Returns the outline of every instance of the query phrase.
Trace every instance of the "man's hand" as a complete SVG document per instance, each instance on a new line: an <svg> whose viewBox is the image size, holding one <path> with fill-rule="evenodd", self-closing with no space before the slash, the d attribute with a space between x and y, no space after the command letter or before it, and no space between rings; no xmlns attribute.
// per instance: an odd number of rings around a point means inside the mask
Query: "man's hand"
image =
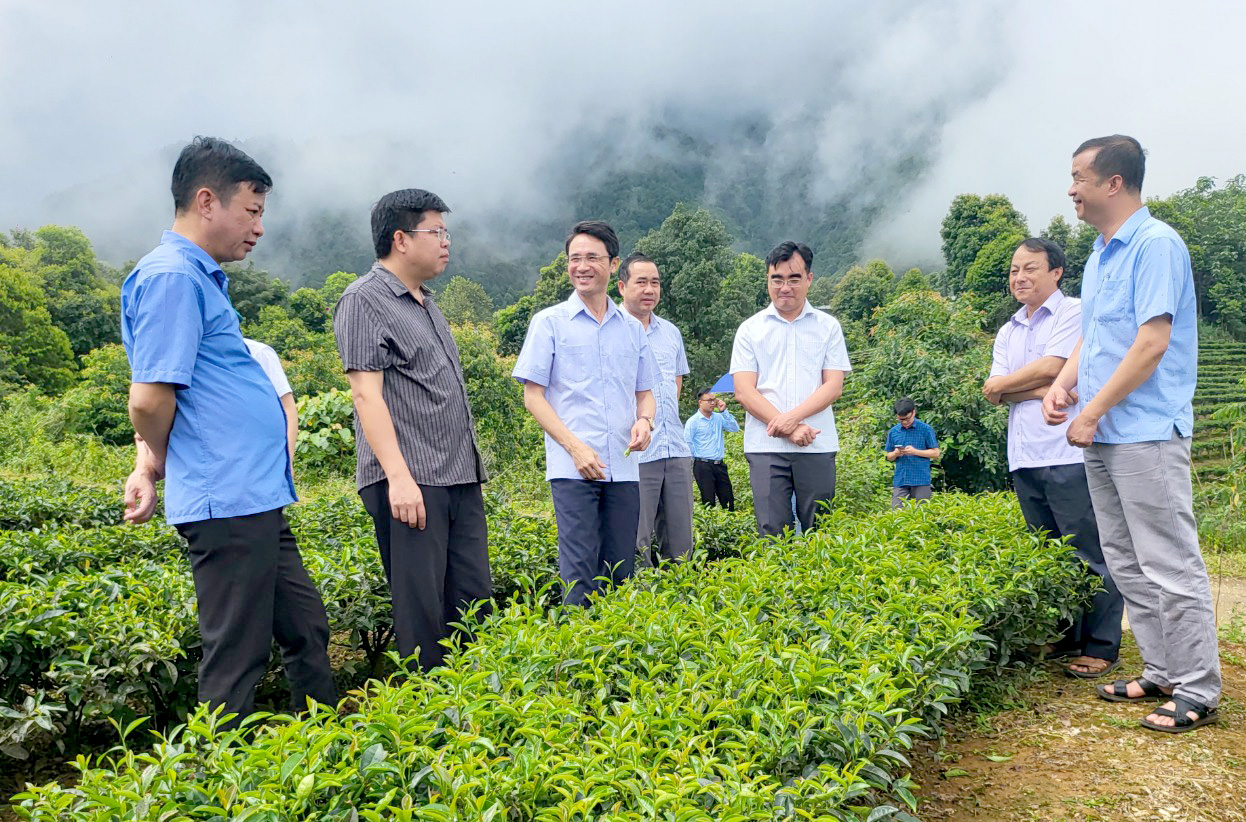
<svg viewBox="0 0 1246 822"><path fill-rule="evenodd" d="M726 403L721 397L717 397L715 403L715 411L720 412L726 410Z"/></svg>
<svg viewBox="0 0 1246 822"><path fill-rule="evenodd" d="M1066 432L1066 438L1069 443L1077 447L1084 448L1093 443L1098 424L1099 418L1083 412L1073 419Z"/></svg>
<svg viewBox="0 0 1246 822"><path fill-rule="evenodd" d="M634 423L631 429L631 435L628 446L628 451L644 451L650 443L651 439L652 427L650 423L647 419L641 418Z"/></svg>
<svg viewBox="0 0 1246 822"><path fill-rule="evenodd" d="M1065 410L1076 403L1076 395L1058 385L1053 384L1044 397L1042 403L1042 412L1045 422L1049 425L1062 425L1069 417Z"/></svg>
<svg viewBox="0 0 1246 822"><path fill-rule="evenodd" d="M773 437L777 437L790 438L799 426L803 424L800 418L796 417L791 411L781 413L771 419L767 426L767 435Z"/></svg>
<svg viewBox="0 0 1246 822"><path fill-rule="evenodd" d="M155 510L157 499L154 476L148 471L136 468L129 476L125 484L125 510L123 516L124 521L134 524L142 524L151 518Z"/></svg>
<svg viewBox="0 0 1246 822"><path fill-rule="evenodd" d="M576 469L585 480L604 480L606 467L601 461L596 451L582 442L577 441L568 451L574 462Z"/></svg>
<svg viewBox="0 0 1246 822"><path fill-rule="evenodd" d="M1002 401L1002 397L1005 392L1000 389L999 385L1002 381L1002 377L990 377L983 385L982 392L987 401L993 405L1000 405Z"/></svg>
<svg viewBox="0 0 1246 822"><path fill-rule="evenodd" d="M388 492L392 516L408 526L424 530L426 523L426 509L421 490L409 473L407 476L394 479L389 481Z"/></svg>
<svg viewBox="0 0 1246 822"><path fill-rule="evenodd" d="M797 446L804 447L813 443L821 432L821 429L814 429L806 423L799 423L791 434L786 438L791 442Z"/></svg>
<svg viewBox="0 0 1246 822"><path fill-rule="evenodd" d="M911 447L906 445L896 445L895 452L897 457L907 455Z"/></svg>

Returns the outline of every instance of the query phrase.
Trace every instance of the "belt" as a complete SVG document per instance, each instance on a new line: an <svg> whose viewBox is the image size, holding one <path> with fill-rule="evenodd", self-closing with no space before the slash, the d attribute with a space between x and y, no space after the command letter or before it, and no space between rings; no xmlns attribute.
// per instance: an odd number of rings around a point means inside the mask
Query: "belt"
<svg viewBox="0 0 1246 822"><path fill-rule="evenodd" d="M694 457L695 462L696 461L714 464L724 464L724 459L708 459L704 458Z"/></svg>

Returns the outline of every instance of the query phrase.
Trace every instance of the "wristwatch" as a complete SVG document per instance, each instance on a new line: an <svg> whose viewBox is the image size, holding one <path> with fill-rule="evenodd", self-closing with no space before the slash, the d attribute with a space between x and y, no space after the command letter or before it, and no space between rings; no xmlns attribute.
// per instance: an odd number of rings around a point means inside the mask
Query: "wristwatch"
<svg viewBox="0 0 1246 822"><path fill-rule="evenodd" d="M649 423L651 432L655 427L653 419L651 416L641 416L637 419L642 419L647 421Z"/></svg>

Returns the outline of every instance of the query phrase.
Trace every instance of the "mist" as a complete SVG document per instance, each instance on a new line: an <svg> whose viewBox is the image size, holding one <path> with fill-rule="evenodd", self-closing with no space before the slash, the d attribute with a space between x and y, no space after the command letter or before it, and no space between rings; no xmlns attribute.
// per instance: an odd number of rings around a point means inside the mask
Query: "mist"
<svg viewBox="0 0 1246 822"><path fill-rule="evenodd" d="M939 266L938 225L953 195L966 191L1007 193L1039 231L1055 213L1072 217L1065 198L1069 152L1084 138L1119 131L1135 135L1151 153L1146 193L1166 194L1203 176L1246 172L1241 136L1246 115L1236 102L1246 63L1231 39L1241 32L1246 10L1200 3L844 2L775 2L735 8L704 0L595 6L558 2L429 4L225 1L197 6L140 0L123 4L0 0L0 229L67 223L83 228L102 257L117 264L144 254L172 219L168 179L177 150L196 133L236 140L272 173L276 181L255 263L300 282L299 246L334 231L345 269L367 263L367 209L384 192L412 185L437 191L452 207L456 260L547 260L557 254L568 221L600 214L576 213L588 193L633 170L696 163L700 199L748 228L740 243L760 250L800 232L834 230L814 217L832 206L857 221L846 254ZM768 220L748 224L746 214L765 209Z"/></svg>

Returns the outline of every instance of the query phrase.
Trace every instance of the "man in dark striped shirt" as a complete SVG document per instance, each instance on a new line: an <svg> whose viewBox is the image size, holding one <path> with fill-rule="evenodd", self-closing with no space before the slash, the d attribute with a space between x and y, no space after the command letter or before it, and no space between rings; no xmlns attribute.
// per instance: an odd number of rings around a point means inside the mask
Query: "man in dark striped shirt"
<svg viewBox="0 0 1246 822"><path fill-rule="evenodd" d="M392 597L397 648L404 658L418 651L420 666L426 671L442 663L442 642L462 609L480 600L487 609L491 590L485 517L481 484L487 478L477 445L457 348L447 322L425 284L442 273L449 261L450 235L443 216L450 210L441 199L426 190L408 189L386 194L372 209L371 222L377 261L369 272L346 288L335 310L333 330L354 398L358 489L373 522Z"/></svg>

